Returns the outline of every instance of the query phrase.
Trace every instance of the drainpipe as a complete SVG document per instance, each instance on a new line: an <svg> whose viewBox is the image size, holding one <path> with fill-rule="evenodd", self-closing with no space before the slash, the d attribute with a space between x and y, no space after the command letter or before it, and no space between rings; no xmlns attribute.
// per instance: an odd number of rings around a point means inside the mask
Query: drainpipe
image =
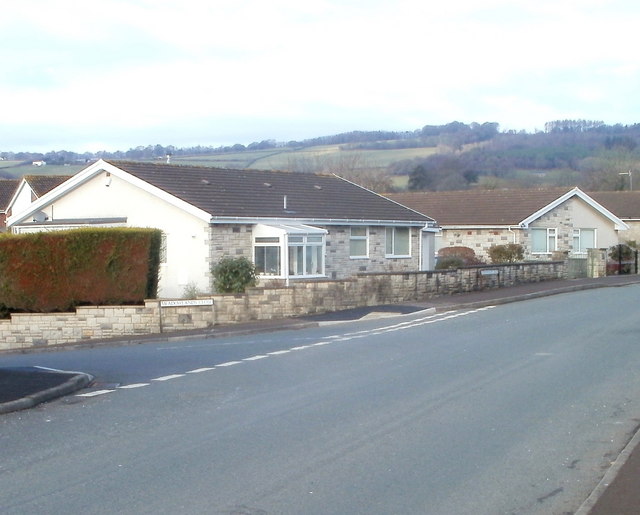
<svg viewBox="0 0 640 515"><path fill-rule="evenodd" d="M283 272L285 276L285 285L287 288L290 284L289 273L289 263L288 240L288 233L285 232L283 239L283 247L279 250L282 252L283 256L282 262ZM285 203L286 201L286 195L285 197Z"/></svg>
<svg viewBox="0 0 640 515"><path fill-rule="evenodd" d="M511 226L508 226L508 230L513 236L513 243L516 244L516 235L515 231L513 231Z"/></svg>

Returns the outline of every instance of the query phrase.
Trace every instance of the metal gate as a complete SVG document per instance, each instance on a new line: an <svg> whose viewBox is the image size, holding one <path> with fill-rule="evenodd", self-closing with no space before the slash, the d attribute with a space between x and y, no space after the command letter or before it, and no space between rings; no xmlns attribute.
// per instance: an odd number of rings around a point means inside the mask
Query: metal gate
<svg viewBox="0 0 640 515"><path fill-rule="evenodd" d="M638 249L633 248L625 244L618 244L608 249L607 256L607 275L638 274Z"/></svg>

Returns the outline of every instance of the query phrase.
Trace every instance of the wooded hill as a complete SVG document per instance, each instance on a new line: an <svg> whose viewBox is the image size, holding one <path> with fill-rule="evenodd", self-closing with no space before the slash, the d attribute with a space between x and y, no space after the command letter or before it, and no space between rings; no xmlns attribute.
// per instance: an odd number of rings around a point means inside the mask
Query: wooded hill
<svg viewBox="0 0 640 515"><path fill-rule="evenodd" d="M0 152L0 175L8 178L30 173L73 173L97 158L136 160L165 160L169 156L172 163L234 168L278 169L305 172L335 173L377 191L405 189L444 190L472 188L571 186L577 185L589 190L605 190L628 189L631 183L629 174L640 170L640 125L607 125L599 121L581 120L558 120L546 124L543 132L500 132L497 123L470 123L453 122L445 125L428 125L418 130L402 132L386 131L357 131L299 141L277 142L273 140L219 147L200 146L185 148L157 145L133 148L126 151L77 154L69 151L57 151L44 154ZM31 166L33 161L45 161L47 166L36 169Z"/></svg>

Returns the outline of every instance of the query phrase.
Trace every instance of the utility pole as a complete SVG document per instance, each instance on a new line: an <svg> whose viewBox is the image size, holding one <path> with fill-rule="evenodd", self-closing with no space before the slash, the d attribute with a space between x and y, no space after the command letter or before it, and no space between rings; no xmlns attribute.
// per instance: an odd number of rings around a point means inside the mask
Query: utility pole
<svg viewBox="0 0 640 515"><path fill-rule="evenodd" d="M620 172L619 175L628 175L629 177L630 187L630 191L633 191L632 172L630 169L628 172Z"/></svg>

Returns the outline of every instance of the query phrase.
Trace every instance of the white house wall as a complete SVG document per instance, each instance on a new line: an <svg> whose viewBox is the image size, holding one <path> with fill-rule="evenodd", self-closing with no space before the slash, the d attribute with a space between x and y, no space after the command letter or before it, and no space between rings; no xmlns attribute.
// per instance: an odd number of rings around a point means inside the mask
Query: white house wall
<svg viewBox="0 0 640 515"><path fill-rule="evenodd" d="M105 173L101 173L78 188L69 192L44 210L52 221L59 219L126 217L128 227L159 228L166 234L166 263L161 264L160 270L159 297L182 297L187 287L204 292L210 292L210 275L208 257L208 224L113 175L108 186L105 177Z"/></svg>
<svg viewBox="0 0 640 515"><path fill-rule="evenodd" d="M32 190L24 180L21 184L20 190L17 192L13 203L9 215L21 212L27 209L33 201L34 197Z"/></svg>

